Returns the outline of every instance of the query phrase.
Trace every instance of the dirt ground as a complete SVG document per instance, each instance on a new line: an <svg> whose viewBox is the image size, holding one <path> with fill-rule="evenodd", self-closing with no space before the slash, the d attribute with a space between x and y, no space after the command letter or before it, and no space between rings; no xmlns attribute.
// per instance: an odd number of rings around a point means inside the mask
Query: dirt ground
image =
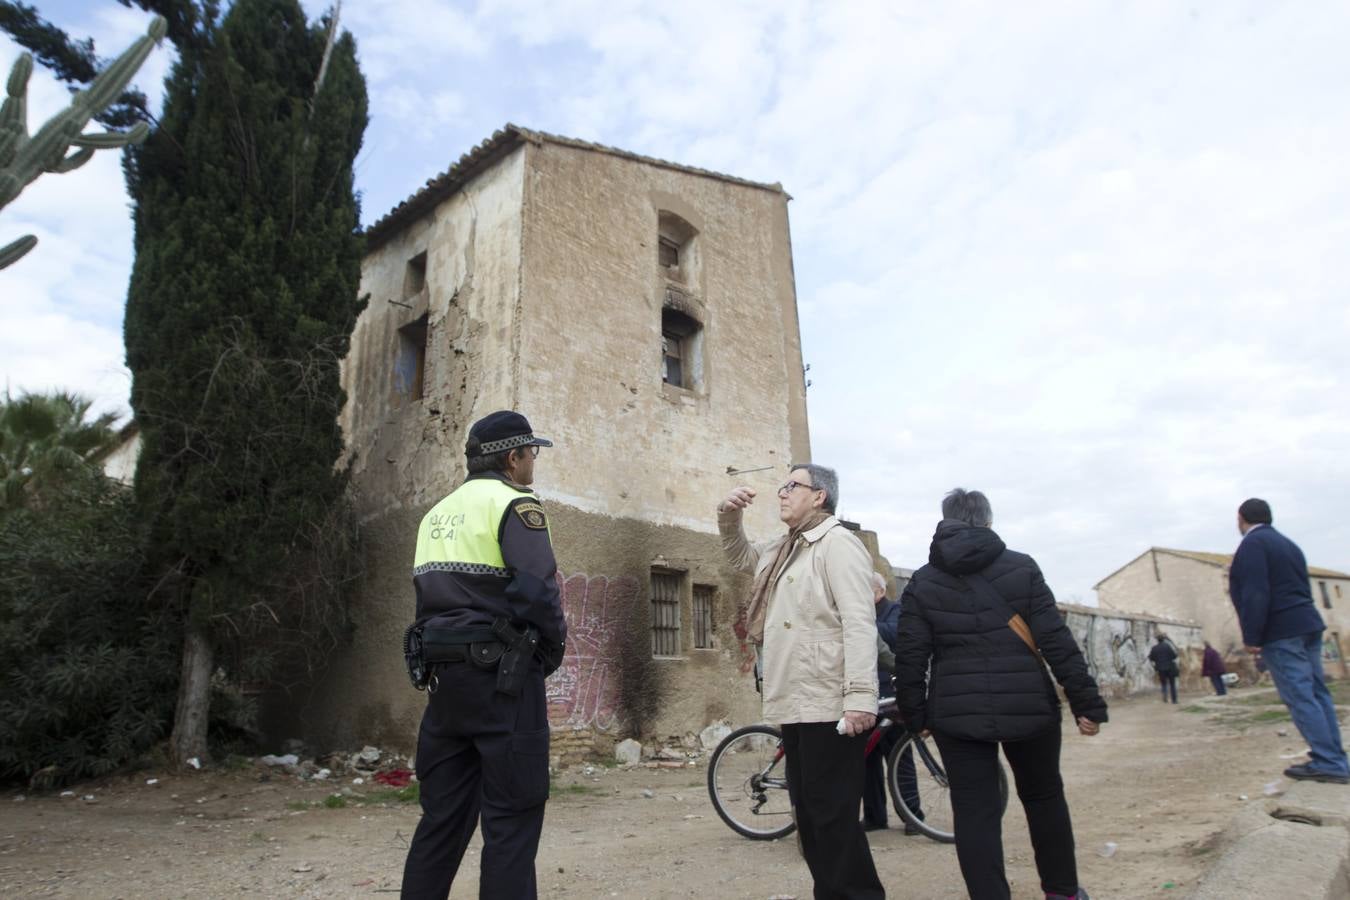
<svg viewBox="0 0 1350 900"><path fill-rule="evenodd" d="M184 774L145 772L75 786L75 797L6 795L0 805L0 897L158 898L247 896L317 898L397 893L408 839L420 816L416 803L400 803L389 791L342 782L307 782L251 769ZM1112 704L1112 720L1095 739L1066 734L1063 767L1077 838L1081 881L1097 900L1185 896L1223 848L1219 833L1241 804L1259 801L1291 757L1305 749L1270 690L1255 687L1218 699L1194 693L1174 707L1146 697ZM810 897L810 878L792 839L752 843L728 830L709 805L703 762L685 769L577 767L557 775L537 861L540 896L552 898ZM893 815L890 831L869 834L872 850L889 896L923 898L964 896L954 850L921 837L905 837ZM1014 898L1040 898L1024 819L1014 799L1005 818L1005 849ZM453 898L476 898L478 839L474 839L452 893ZM357 794L341 808L324 807L324 799L344 785ZM1109 858L1100 854L1109 841L1118 846Z"/></svg>

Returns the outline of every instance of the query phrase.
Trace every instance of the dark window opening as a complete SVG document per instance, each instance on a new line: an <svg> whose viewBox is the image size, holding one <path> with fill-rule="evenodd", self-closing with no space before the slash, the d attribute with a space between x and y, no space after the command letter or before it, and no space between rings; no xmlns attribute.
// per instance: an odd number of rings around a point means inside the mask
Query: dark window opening
<svg viewBox="0 0 1350 900"><path fill-rule="evenodd" d="M395 367L395 389L397 393L414 400L424 397L424 381L428 327L428 315L424 313L421 317L399 329L399 352Z"/></svg>
<svg viewBox="0 0 1350 900"><path fill-rule="evenodd" d="M674 309L667 308L662 311L661 339L662 343L662 381L685 390L694 388L697 375L697 351L696 338L700 330L698 322L691 317Z"/></svg>
<svg viewBox="0 0 1350 900"><path fill-rule="evenodd" d="M713 609L715 594L715 588L707 585L695 585L693 589L693 615L694 647L700 649L713 649Z"/></svg>
<svg viewBox="0 0 1350 900"><path fill-rule="evenodd" d="M674 268L679 266L679 245L672 240L665 237L659 237L659 262L662 267L669 268Z"/></svg>
<svg viewBox="0 0 1350 900"><path fill-rule="evenodd" d="M405 298L411 297L420 293L426 286L427 252L423 251L409 260L406 267L403 294Z"/></svg>
<svg viewBox="0 0 1350 900"><path fill-rule="evenodd" d="M681 652L680 592L681 576L676 573L651 572L652 654L656 657L677 657Z"/></svg>
<svg viewBox="0 0 1350 900"><path fill-rule="evenodd" d="M1332 608L1330 597L1327 587L1327 583L1324 581L1319 581L1319 584L1323 607L1329 610Z"/></svg>

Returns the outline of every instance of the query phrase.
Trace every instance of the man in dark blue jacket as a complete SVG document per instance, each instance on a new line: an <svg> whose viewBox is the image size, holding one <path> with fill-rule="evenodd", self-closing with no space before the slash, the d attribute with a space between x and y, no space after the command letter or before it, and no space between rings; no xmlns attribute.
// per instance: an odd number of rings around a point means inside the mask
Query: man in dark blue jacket
<svg viewBox="0 0 1350 900"><path fill-rule="evenodd" d="M863 799L864 829L868 831L886 829L888 825L885 763L892 749L903 733L902 727L892 726L882 736L878 744L867 758ZM886 597L886 580L878 573L873 571L872 576L877 629L879 642L878 677L880 699L893 697L895 693L892 680L900 605ZM898 782L904 801L920 819L924 818L921 808L913 752L907 747L897 759ZM904 822L905 835L916 835L921 833L917 826ZM885 658L881 653L883 643L887 653Z"/></svg>
<svg viewBox="0 0 1350 900"><path fill-rule="evenodd" d="M1310 762L1286 768L1286 777L1344 784L1350 783L1350 766L1342 742L1334 704L1324 680L1321 660L1324 623L1313 602L1306 560L1299 547L1272 527L1273 517L1268 502L1254 498L1244 501L1238 511L1238 529L1244 536L1233 558L1229 576L1231 597L1237 613L1247 651L1264 657L1281 698L1310 749Z"/></svg>

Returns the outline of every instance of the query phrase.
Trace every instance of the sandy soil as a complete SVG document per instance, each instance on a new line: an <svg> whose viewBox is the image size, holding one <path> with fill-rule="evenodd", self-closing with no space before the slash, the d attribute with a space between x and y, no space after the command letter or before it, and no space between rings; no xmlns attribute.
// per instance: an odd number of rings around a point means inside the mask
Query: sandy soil
<svg viewBox="0 0 1350 900"><path fill-rule="evenodd" d="M375 800L370 785L351 789L369 800L326 809L323 799L350 781L317 783L250 770L184 774L146 772L75 786L76 797L6 795L0 801L0 897L172 898L187 897L349 897L397 893L406 844L420 814L415 804ZM1261 802L1264 785L1278 781L1285 757L1305 749L1269 690L1250 689L1220 700L1192 694L1175 707L1144 698L1112 704L1112 721L1096 739L1066 735L1063 768L1075 821L1081 879L1097 900L1184 896L1223 848L1218 834L1243 802ZM537 859L541 897L722 897L731 898L810 897L810 878L792 840L753 843L730 832L709 806L703 764L684 769L574 769L558 774ZM892 897L952 897L964 895L953 848L903 834L894 818L890 830L869 835L878 870ZM1040 899L1024 820L1014 800L1005 819L1005 845L1014 897ZM477 839L474 840L451 897L477 897ZM1108 841L1119 845L1109 859L1099 854Z"/></svg>

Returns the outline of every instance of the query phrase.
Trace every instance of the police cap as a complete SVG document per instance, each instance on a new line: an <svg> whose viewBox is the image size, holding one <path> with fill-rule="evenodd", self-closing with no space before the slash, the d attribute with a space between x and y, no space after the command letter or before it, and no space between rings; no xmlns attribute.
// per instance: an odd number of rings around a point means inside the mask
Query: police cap
<svg viewBox="0 0 1350 900"><path fill-rule="evenodd" d="M489 414L471 425L466 446L466 455L470 457L487 456L526 446L553 447L552 441L534 435L527 419L522 415L513 411L503 410Z"/></svg>

